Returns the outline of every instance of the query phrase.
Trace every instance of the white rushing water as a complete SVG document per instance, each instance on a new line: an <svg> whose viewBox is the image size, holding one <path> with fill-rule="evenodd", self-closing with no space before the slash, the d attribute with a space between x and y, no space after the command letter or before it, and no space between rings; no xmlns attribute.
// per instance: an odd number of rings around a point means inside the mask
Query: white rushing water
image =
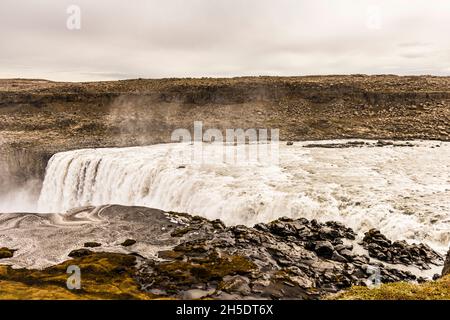
<svg viewBox="0 0 450 320"><path fill-rule="evenodd" d="M79 206L108 204L139 205L170 211L184 212L222 220L226 223L252 225L259 222L266 222L285 216L294 218L303 217L311 219L340 221L359 232L364 232L371 228L377 228L393 240L402 239L425 242L444 253L448 247L450 235L450 143L438 142L414 142L415 147L392 147L306 148L307 141L290 146L281 143L279 150L279 164L217 162L208 164L186 163L179 153L194 148L188 144L164 144L145 147L94 149L88 149L59 153L53 156L49 163L39 202L39 212L62 212ZM212 144L204 146L204 152L213 152L222 146Z"/></svg>

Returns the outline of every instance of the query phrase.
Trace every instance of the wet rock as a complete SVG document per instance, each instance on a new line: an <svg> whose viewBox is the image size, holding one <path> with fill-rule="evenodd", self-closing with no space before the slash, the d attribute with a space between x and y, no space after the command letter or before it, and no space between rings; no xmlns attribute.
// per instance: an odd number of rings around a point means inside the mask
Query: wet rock
<svg viewBox="0 0 450 320"><path fill-rule="evenodd" d="M349 261L353 261L354 256L356 256L350 251L352 250L346 249L339 251L339 254L346 258L348 262Z"/></svg>
<svg viewBox="0 0 450 320"><path fill-rule="evenodd" d="M152 211L156 218L151 220L155 232L161 232L156 235L154 244L164 249L157 253L157 258L135 254L127 256L137 263L132 275L141 289L149 294L164 298L189 299L201 298L264 299L316 299L328 294L337 292L354 285L365 285L370 275L367 270L375 268L379 274L381 283L397 281L423 281L410 273L386 266L369 258L369 246L357 256L353 250L356 235L352 230L337 222L319 222L315 220L282 218L270 223L260 223L254 227L238 226L226 227L220 220L210 221L203 218L168 212ZM368 241L371 246L388 257L391 252L386 244L395 244L376 232L372 231ZM84 248L70 252L70 256L87 260L94 259L96 253ZM129 269L118 266L112 270L116 275L127 274ZM194 231L182 232L176 236L171 236L175 230L187 229ZM143 208L128 208L127 214L136 210L143 212ZM130 239L126 244L132 245L136 242ZM117 208L111 214L117 217ZM114 208L108 207L103 214Z"/></svg>
<svg viewBox="0 0 450 320"><path fill-rule="evenodd" d="M13 250L5 247L1 247L3 248L0 248L0 259L4 259L13 257L14 253L17 250Z"/></svg>
<svg viewBox="0 0 450 320"><path fill-rule="evenodd" d="M136 242L136 240L131 239L127 239L122 243L120 244L125 247L126 247L134 245Z"/></svg>
<svg viewBox="0 0 450 320"><path fill-rule="evenodd" d="M96 242L86 242L85 244L84 242L84 247L89 248L100 247L101 245L100 243Z"/></svg>
<svg viewBox="0 0 450 320"><path fill-rule="evenodd" d="M316 299L322 295L332 292L336 292L354 285L365 285L369 276L367 272L368 268L378 268L382 282L418 280L413 274L384 266L380 263L372 264L368 255L357 255L352 252L356 234L352 230L337 222L320 223L315 220L282 218L270 223L261 223L252 228L240 225L227 227L218 221L211 221L201 218L185 217L182 228L193 228L197 232L184 232L178 237L172 237L180 242L171 250L160 251L158 255L161 260L143 260L137 278L144 289L151 293L159 292L171 297L186 298L186 294L191 292L217 290L207 298L222 298L239 299L243 298L296 299Z"/></svg>
<svg viewBox="0 0 450 320"><path fill-rule="evenodd" d="M366 232L362 242L363 247L367 249L370 257L371 257L394 264L414 265L422 269L430 269L430 264L437 265L442 265L443 259L440 255L425 244L413 244L409 245L406 241L397 241L393 242L385 237L379 230L373 229Z"/></svg>
<svg viewBox="0 0 450 320"><path fill-rule="evenodd" d="M171 234L172 237L181 237L188 233L192 231L197 230L197 229L191 226L187 227L185 227L179 228L173 231Z"/></svg>
<svg viewBox="0 0 450 320"><path fill-rule="evenodd" d="M332 257L334 252L334 248L332 244L328 241L320 241L316 242L314 250L319 256L323 257L328 258L328 259Z"/></svg>
<svg viewBox="0 0 450 320"><path fill-rule="evenodd" d="M381 146L379 147L387 146L391 146L395 144L391 141L378 140L376 144L376 146Z"/></svg>
<svg viewBox="0 0 450 320"><path fill-rule="evenodd" d="M347 262L348 260L348 259L339 253L335 251L332 253L331 260L332 260L340 262Z"/></svg>
<svg viewBox="0 0 450 320"><path fill-rule="evenodd" d="M444 276L450 274L450 248L449 251L448 251L444 265L444 267L442 271L442 276Z"/></svg>
<svg viewBox="0 0 450 320"><path fill-rule="evenodd" d="M94 253L90 250L86 249L75 249L77 250L72 250L68 255L69 257L76 258L84 257L90 255Z"/></svg>
<svg viewBox="0 0 450 320"><path fill-rule="evenodd" d="M235 276L228 276L224 277L218 288L219 289L228 293L235 293L239 294L243 296L247 296L251 294L251 290L249 286L250 282L249 278L243 276L237 275Z"/></svg>

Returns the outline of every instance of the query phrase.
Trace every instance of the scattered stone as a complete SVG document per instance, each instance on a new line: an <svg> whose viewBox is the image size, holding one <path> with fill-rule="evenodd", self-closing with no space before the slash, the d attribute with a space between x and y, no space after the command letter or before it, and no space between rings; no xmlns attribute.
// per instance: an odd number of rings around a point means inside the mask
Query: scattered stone
<svg viewBox="0 0 450 320"><path fill-rule="evenodd" d="M75 249L77 250L72 250L68 255L69 257L76 258L84 257L92 254L93 252L91 250L85 249Z"/></svg>
<svg viewBox="0 0 450 320"><path fill-rule="evenodd" d="M294 143L292 141L288 141L287 144L287 146L292 146Z"/></svg>
<svg viewBox="0 0 450 320"><path fill-rule="evenodd" d="M428 246L424 244L413 244L409 245L406 241L397 241L393 242L385 237L379 230L373 229L366 232L362 242L363 247L367 249L370 257L376 258L376 259L394 264L414 265L423 270L430 269L430 264L437 265L437 266L442 265L443 259L440 255Z"/></svg>
<svg viewBox="0 0 450 320"><path fill-rule="evenodd" d="M201 296L212 291L207 297L214 299L240 299L247 298L266 299L316 299L326 294L338 292L353 285L366 285L369 269L378 269L381 283L400 281L423 281L410 272L388 267L371 261L367 253L359 255L354 254L352 241L357 237L354 231L337 222L320 223L315 220L282 218L269 223L259 223L252 228L241 225L226 227L219 220L209 221L203 218L185 216L182 229L191 228L197 232L181 232L170 238L179 242L172 250L159 251L159 260L148 259L142 260L136 277L143 288L150 293L158 292L168 297L182 299ZM181 228L174 226L170 233Z"/></svg>
<svg viewBox="0 0 450 320"><path fill-rule="evenodd" d="M125 247L126 247L134 245L136 242L136 240L131 239L127 239L122 243L120 244Z"/></svg>

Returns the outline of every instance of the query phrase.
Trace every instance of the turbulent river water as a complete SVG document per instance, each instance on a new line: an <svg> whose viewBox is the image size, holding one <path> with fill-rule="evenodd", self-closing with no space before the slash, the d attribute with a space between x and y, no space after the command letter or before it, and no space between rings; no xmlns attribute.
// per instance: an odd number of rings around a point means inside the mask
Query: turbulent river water
<svg viewBox="0 0 450 320"><path fill-rule="evenodd" d="M97 206L107 204L138 205L159 209L200 215L210 219L221 219L227 224L239 224L252 225L259 222L267 222L283 216L295 218L304 217L322 221L333 220L342 222L358 232L364 232L371 228L377 228L393 240L403 239L415 242L425 242L443 253L447 249L450 237L450 143L430 141L414 141L412 146L393 146L375 147L373 141L351 147L341 148L326 148L327 143L346 143L346 141L322 141L323 147L308 147L311 142L296 143L290 146L281 143L278 152L279 162L237 161L186 161L185 154L193 151L194 146L189 144L165 144L142 147L76 150L55 154L49 162L39 201L39 213L60 213L73 208L90 205ZM234 152L237 147L212 144L203 144L203 154L216 153L218 149Z"/></svg>

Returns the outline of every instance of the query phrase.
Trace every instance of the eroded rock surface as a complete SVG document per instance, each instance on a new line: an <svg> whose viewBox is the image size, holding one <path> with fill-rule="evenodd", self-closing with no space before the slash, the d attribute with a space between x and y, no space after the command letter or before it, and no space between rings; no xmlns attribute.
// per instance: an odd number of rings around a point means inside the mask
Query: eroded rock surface
<svg viewBox="0 0 450 320"><path fill-rule="evenodd" d="M89 261L97 265L97 258L109 259L107 255L101 256L103 251L114 252L134 261L129 263L126 272L133 280L145 297L196 299L204 298L231 299L261 298L266 299L314 299L357 285L364 286L379 282L415 281L422 282L426 280L408 271L383 264L377 254L376 259L371 258L373 243L387 251L393 256L391 260L403 267L412 265L421 266L431 263L439 263L439 255L423 245L396 245L374 230L369 231L364 239L368 244L367 249L359 247L353 230L337 222L321 223L315 220L282 218L272 222L258 224L253 227L237 226L226 227L220 220L210 221L201 217L140 207L114 206L82 208L64 215L12 214L0 215L1 245L18 248L13 257L2 259L3 264L21 265L35 261L34 266L43 266L42 262L55 261L54 265L64 265L70 256L76 261ZM33 279L32 286L44 287L44 275L47 270L60 280L67 277L66 270L51 265L44 267L42 276ZM19 275L7 268L0 280L20 282ZM115 281L123 268L111 266ZM34 267L22 270L24 277L32 276ZM134 244L124 248L123 243L127 239L132 239ZM94 242L101 245L82 248L86 242ZM132 285L133 297L140 298ZM81 268L81 275L92 267ZM410 254L409 259L401 259L404 254ZM103 284L107 284L107 278L102 278Z"/></svg>
<svg viewBox="0 0 450 320"><path fill-rule="evenodd" d="M403 271L385 266L381 263L372 260L367 256L354 253L352 243L355 239L355 234L352 230L337 222L319 223L315 220L299 219L295 220L283 218L267 224L259 224L252 228L237 226L226 228L218 221L211 222L198 217L190 219L186 216L187 220L171 234L176 237L186 237L172 249L159 252L159 257L164 261L152 260L144 261L139 269L138 278L144 289L153 294L167 295L181 298L191 294L193 289L200 295L199 290L207 297L227 299L234 298L305 299L317 298L327 293L337 292L352 285L367 285L376 273L381 282L385 283L403 280L408 281L413 280L424 281L407 271Z"/></svg>
<svg viewBox="0 0 450 320"><path fill-rule="evenodd" d="M395 241L393 242L386 238L379 230L373 229L366 232L362 242L363 246L368 250L370 256L389 263L398 264L415 265L422 269L430 269L430 264L437 265L442 265L442 257L425 244L414 244L410 245L405 242L407 241Z"/></svg>

